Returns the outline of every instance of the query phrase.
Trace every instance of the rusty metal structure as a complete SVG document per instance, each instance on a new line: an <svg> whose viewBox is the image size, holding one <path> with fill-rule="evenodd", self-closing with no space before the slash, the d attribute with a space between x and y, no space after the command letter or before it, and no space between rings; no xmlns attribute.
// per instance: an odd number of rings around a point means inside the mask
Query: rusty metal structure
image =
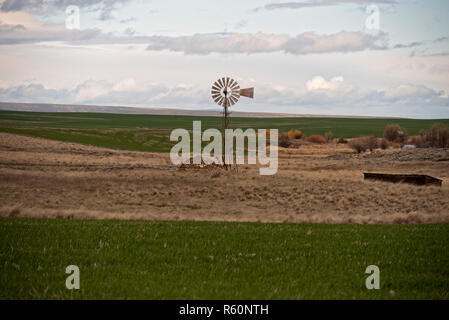
<svg viewBox="0 0 449 320"><path fill-rule="evenodd" d="M225 137L225 130L229 128L230 116L229 108L233 105L236 104L241 96L247 97L252 99L254 96L254 88L247 88L241 89L238 83L234 79L227 77L223 77L214 82L211 89L211 94L213 99L216 103L224 108L223 113L222 130L222 134L223 142L222 140L223 152L223 163L226 169L228 168L224 160L224 150L225 145L224 141Z"/></svg>

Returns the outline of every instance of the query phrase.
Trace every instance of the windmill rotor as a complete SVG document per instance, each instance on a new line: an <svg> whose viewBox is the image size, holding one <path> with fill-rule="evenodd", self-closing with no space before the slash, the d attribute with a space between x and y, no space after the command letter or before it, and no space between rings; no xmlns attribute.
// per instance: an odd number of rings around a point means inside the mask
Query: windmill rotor
<svg viewBox="0 0 449 320"><path fill-rule="evenodd" d="M241 96L244 96L249 98L253 98L254 94L254 88L249 88L241 89L238 83L234 79L227 77L223 77L214 82L211 89L211 94L214 101L219 105L226 108L236 104Z"/></svg>

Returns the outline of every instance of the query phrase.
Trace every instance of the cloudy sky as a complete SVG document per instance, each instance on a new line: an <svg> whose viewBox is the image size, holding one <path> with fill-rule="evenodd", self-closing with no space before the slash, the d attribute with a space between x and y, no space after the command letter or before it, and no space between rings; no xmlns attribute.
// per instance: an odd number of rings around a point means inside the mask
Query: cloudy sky
<svg viewBox="0 0 449 320"><path fill-rule="evenodd" d="M449 118L449 1L350 0L263 1L163 0L0 0L0 101L82 104L200 109L217 109L210 95L210 86L218 77L229 76L237 80L241 87L255 87L255 100L242 98L233 109L237 111L279 112L310 114L396 116L422 118Z"/></svg>

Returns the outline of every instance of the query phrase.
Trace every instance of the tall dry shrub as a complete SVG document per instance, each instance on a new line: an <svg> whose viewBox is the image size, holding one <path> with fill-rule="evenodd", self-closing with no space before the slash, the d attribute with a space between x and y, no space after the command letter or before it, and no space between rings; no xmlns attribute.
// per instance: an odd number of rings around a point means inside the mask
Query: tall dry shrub
<svg viewBox="0 0 449 320"><path fill-rule="evenodd" d="M333 134L332 131L327 131L329 132L326 132L324 137L327 143L331 142L333 138Z"/></svg>
<svg viewBox="0 0 449 320"><path fill-rule="evenodd" d="M392 142L405 143L408 139L408 135L406 129L402 127L398 124L388 124L385 129L383 135L384 139L389 140L387 141Z"/></svg>
<svg viewBox="0 0 449 320"><path fill-rule="evenodd" d="M435 123L430 127L429 131L424 134L424 140L431 146L437 148L448 148L449 146L449 130L448 126L445 125L440 123Z"/></svg>
<svg viewBox="0 0 449 320"><path fill-rule="evenodd" d="M368 149L371 151L379 147L378 139L377 136L373 135L371 135L367 137L363 137L364 140L367 146L367 150Z"/></svg>

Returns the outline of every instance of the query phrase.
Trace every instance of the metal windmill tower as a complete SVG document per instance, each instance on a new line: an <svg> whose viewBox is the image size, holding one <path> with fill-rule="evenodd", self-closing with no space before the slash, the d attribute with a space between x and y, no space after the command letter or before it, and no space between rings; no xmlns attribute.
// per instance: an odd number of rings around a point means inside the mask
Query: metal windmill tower
<svg viewBox="0 0 449 320"><path fill-rule="evenodd" d="M212 97L216 103L224 108L223 112L222 131L222 135L223 139L222 143L223 147L223 165L227 168L224 159L224 150L225 129L229 129L229 107L235 104L239 100L240 96L244 96L252 99L254 96L254 88L249 88L241 89L238 83L233 79L228 77L224 77L214 82L212 86L211 93Z"/></svg>

